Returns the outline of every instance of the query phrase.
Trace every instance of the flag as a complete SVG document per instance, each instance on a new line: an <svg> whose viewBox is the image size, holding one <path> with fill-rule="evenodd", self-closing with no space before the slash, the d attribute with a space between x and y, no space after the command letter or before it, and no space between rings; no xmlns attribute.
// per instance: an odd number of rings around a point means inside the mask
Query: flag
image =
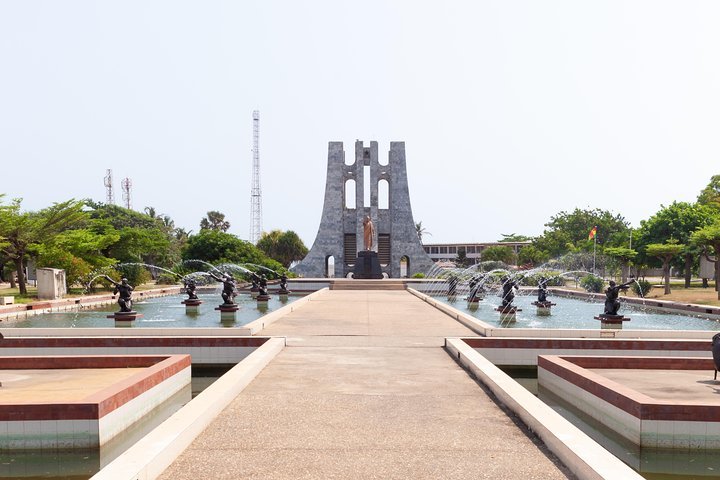
<svg viewBox="0 0 720 480"><path fill-rule="evenodd" d="M588 236L588 240L592 240L596 235L597 231L597 226L594 226L590 231Z"/></svg>

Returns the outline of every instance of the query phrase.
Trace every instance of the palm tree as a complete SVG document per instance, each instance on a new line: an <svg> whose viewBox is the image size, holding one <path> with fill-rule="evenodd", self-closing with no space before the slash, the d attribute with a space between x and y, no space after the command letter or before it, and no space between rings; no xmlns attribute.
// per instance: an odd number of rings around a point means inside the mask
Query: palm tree
<svg viewBox="0 0 720 480"><path fill-rule="evenodd" d="M415 224L416 232L421 243L422 243L423 234L424 235L433 235L425 229L422 224L422 221L421 221Z"/></svg>

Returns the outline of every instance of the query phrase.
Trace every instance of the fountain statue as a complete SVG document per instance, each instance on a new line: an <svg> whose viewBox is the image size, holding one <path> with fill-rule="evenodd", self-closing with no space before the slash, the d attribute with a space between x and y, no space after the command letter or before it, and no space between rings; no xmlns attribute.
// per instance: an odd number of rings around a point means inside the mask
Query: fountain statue
<svg viewBox="0 0 720 480"><path fill-rule="evenodd" d="M506 309L513 308L512 302L514 299L515 295L514 291L518 289L518 286L516 281L507 276L504 276L501 281L502 281L502 301L501 308Z"/></svg>
<svg viewBox="0 0 720 480"><path fill-rule="evenodd" d="M258 302L268 301L270 297L268 294L267 279L265 274L261 274L258 281L258 294L256 298Z"/></svg>
<svg viewBox="0 0 720 480"><path fill-rule="evenodd" d="M188 296L188 300L199 300L196 292L197 287L196 282L193 278L189 278L184 280L184 291Z"/></svg>
<svg viewBox="0 0 720 480"><path fill-rule="evenodd" d="M223 277L219 277L212 272L208 272L209 276L218 281L223 283L223 290L221 295L223 299L225 305L236 305L234 301L234 297L236 296L236 283L234 279L231 274L225 273Z"/></svg>
<svg viewBox="0 0 720 480"><path fill-rule="evenodd" d="M287 289L288 282L288 278L284 273L280 275L280 280L278 293L281 295L287 295L291 292Z"/></svg>
<svg viewBox="0 0 720 480"><path fill-rule="evenodd" d="M540 277L539 281L538 282L538 295L537 302L546 302L547 300L547 291L548 293L547 284L548 280L544 277Z"/></svg>
<svg viewBox="0 0 720 480"><path fill-rule="evenodd" d="M448 288L447 291L447 295L450 296L455 296L458 283L459 283L459 277L454 274L450 274L447 281Z"/></svg>
<svg viewBox="0 0 720 480"><path fill-rule="evenodd" d="M120 313L132 313L132 292L134 289L128 282L127 278L122 278L120 283L115 281L107 275L103 276L115 286L113 293L115 295L119 294L118 300L118 304L120 307Z"/></svg>
<svg viewBox="0 0 720 480"><path fill-rule="evenodd" d="M538 294L537 301L532 303L538 308L536 312L538 316L549 316L551 313L551 307L557 305L547 299L548 290L547 286L548 280L545 276L540 276L538 283Z"/></svg>
<svg viewBox="0 0 720 480"><path fill-rule="evenodd" d="M482 298L484 296L485 290L483 283L485 276L484 274L479 274L472 277L469 282L470 292L467 301L473 303L478 303Z"/></svg>
<svg viewBox="0 0 720 480"><path fill-rule="evenodd" d="M604 315L613 316L617 316L621 304L618 298L620 290L627 290L634 280L617 286L616 283L611 280L608 287L605 292L606 296L604 311Z"/></svg>

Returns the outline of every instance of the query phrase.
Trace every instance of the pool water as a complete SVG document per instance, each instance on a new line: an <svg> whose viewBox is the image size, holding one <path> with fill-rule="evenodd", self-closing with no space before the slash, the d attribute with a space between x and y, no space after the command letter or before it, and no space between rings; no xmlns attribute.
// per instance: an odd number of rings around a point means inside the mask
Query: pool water
<svg viewBox="0 0 720 480"><path fill-rule="evenodd" d="M548 296L548 300L557 304L551 308L551 316L537 316L537 307L531 304L538 299L535 295L517 295L512 303L521 310L516 315L516 322L501 321L500 313L494 310L502 303L500 297L488 295L478 304L476 309L469 308L468 303L463 297L435 297L440 300L493 326L513 328L600 329L600 322L592 318L604 312L604 304L554 296ZM720 330L720 322L706 318L670 313L663 313L623 303L618 313L630 318L631 320L623 323L623 329L660 330Z"/></svg>

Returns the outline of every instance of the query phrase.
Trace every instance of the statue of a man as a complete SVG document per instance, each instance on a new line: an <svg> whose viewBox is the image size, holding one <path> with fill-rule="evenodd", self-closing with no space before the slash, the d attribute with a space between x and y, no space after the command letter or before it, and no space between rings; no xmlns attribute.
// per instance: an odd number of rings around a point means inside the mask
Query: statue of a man
<svg viewBox="0 0 720 480"><path fill-rule="evenodd" d="M501 293L502 301L501 306L502 308L511 307L515 296L514 290L518 289L517 283L514 280L507 276L504 276L501 281L502 281L502 295Z"/></svg>
<svg viewBox="0 0 720 480"><path fill-rule="evenodd" d="M222 277L217 277L213 272L207 272L211 277L216 280L223 283L223 290L221 294L225 305L231 305L235 303L234 298L236 295L236 284L234 279L231 274L227 273Z"/></svg>
<svg viewBox="0 0 720 480"><path fill-rule="evenodd" d="M370 217L371 216L366 216L363 221L364 235L364 248L367 252L373 249L373 244L375 231L374 226Z"/></svg>
<svg viewBox="0 0 720 480"><path fill-rule="evenodd" d="M537 302L546 302L547 300L547 296L548 290L547 285L548 281L549 280L544 277L540 277L538 284L538 295Z"/></svg>
<svg viewBox="0 0 720 480"><path fill-rule="evenodd" d="M188 278L184 280L184 284L185 292L188 296L188 300L197 300L198 298L196 291L197 286L196 281L192 278Z"/></svg>
<svg viewBox="0 0 720 480"><path fill-rule="evenodd" d="M605 315L618 315L618 311L620 307L620 301L618 300L619 292L622 290L627 290L632 282L629 282L624 284L618 285L613 281L611 280L607 289L606 290L606 296L604 312Z"/></svg>
<svg viewBox="0 0 720 480"><path fill-rule="evenodd" d="M113 293L114 295L119 294L118 300L118 304L120 307L120 312L132 312L132 294L133 288L128 282L127 278L122 278L120 283L116 282L106 275L105 278L111 283L115 286Z"/></svg>

